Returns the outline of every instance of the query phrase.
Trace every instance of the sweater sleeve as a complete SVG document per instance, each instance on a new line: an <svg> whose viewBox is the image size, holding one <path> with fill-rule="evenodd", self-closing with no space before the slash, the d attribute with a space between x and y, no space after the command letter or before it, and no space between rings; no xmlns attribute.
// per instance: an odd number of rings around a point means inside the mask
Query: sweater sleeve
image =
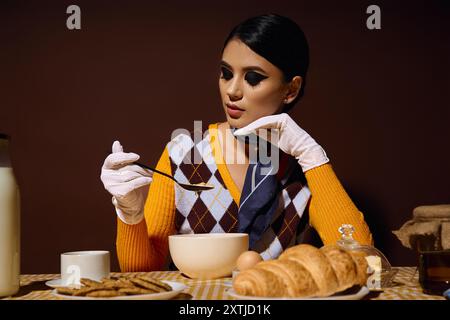
<svg viewBox="0 0 450 320"><path fill-rule="evenodd" d="M116 242L117 254L121 271L125 272L162 270L166 261L168 254L168 236L174 233L175 217L175 206L174 183L172 180L159 174L154 174L152 182L150 186L144 209L144 219L138 224L132 225L128 225L117 218L117 235ZM171 169L169 155L166 147L158 162L156 169L171 175Z"/></svg>
<svg viewBox="0 0 450 320"><path fill-rule="evenodd" d="M371 233L368 226L364 220L363 214L359 211L346 192L337 177L330 163L309 170L305 174L311 193L311 201L309 207L310 223L318 233L324 244L334 244L341 237L337 229L343 224L350 224L354 226L355 230L353 236L359 243L373 245L373 241Z"/></svg>

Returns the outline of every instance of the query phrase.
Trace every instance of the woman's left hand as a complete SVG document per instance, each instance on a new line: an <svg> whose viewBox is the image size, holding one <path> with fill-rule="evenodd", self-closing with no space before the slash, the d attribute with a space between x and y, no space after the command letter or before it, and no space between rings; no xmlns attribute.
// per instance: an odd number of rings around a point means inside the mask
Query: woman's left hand
<svg viewBox="0 0 450 320"><path fill-rule="evenodd" d="M329 160L324 150L306 131L299 127L291 117L285 113L263 117L253 122L246 126L235 131L233 135L248 135L258 129L278 129L278 146L282 151L295 157L298 161L304 172L329 162Z"/></svg>

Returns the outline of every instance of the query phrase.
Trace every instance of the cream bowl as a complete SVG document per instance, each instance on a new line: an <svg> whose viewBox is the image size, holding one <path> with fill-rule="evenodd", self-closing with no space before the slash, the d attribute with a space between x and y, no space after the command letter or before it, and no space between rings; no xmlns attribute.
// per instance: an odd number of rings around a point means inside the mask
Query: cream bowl
<svg viewBox="0 0 450 320"><path fill-rule="evenodd" d="M169 249L171 257L175 265L182 273L191 278L200 279L214 279L224 277L230 277L236 266L236 262L240 254L248 250L249 244L248 234L244 233L210 233L208 234L182 234L169 236Z"/></svg>

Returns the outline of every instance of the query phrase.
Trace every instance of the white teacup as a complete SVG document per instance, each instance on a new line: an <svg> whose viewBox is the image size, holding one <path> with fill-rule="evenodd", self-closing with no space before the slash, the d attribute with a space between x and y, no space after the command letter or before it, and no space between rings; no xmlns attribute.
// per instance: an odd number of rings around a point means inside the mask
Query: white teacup
<svg viewBox="0 0 450 320"><path fill-rule="evenodd" d="M78 251L62 253L61 256L61 281L63 286L80 285L80 278L87 278L93 280L99 281L110 276L110 255L109 251Z"/></svg>

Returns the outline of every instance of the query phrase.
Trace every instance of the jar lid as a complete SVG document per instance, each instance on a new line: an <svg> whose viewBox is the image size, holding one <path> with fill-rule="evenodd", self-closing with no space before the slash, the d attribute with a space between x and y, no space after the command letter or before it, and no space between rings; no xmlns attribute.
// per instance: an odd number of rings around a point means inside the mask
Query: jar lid
<svg viewBox="0 0 450 320"><path fill-rule="evenodd" d="M0 133L0 139L9 140L10 140L10 136L6 134L2 133Z"/></svg>
<svg viewBox="0 0 450 320"><path fill-rule="evenodd" d="M423 220L446 219L450 219L450 204L441 204L437 205L429 205L419 206L413 209L413 216L415 220Z"/></svg>

